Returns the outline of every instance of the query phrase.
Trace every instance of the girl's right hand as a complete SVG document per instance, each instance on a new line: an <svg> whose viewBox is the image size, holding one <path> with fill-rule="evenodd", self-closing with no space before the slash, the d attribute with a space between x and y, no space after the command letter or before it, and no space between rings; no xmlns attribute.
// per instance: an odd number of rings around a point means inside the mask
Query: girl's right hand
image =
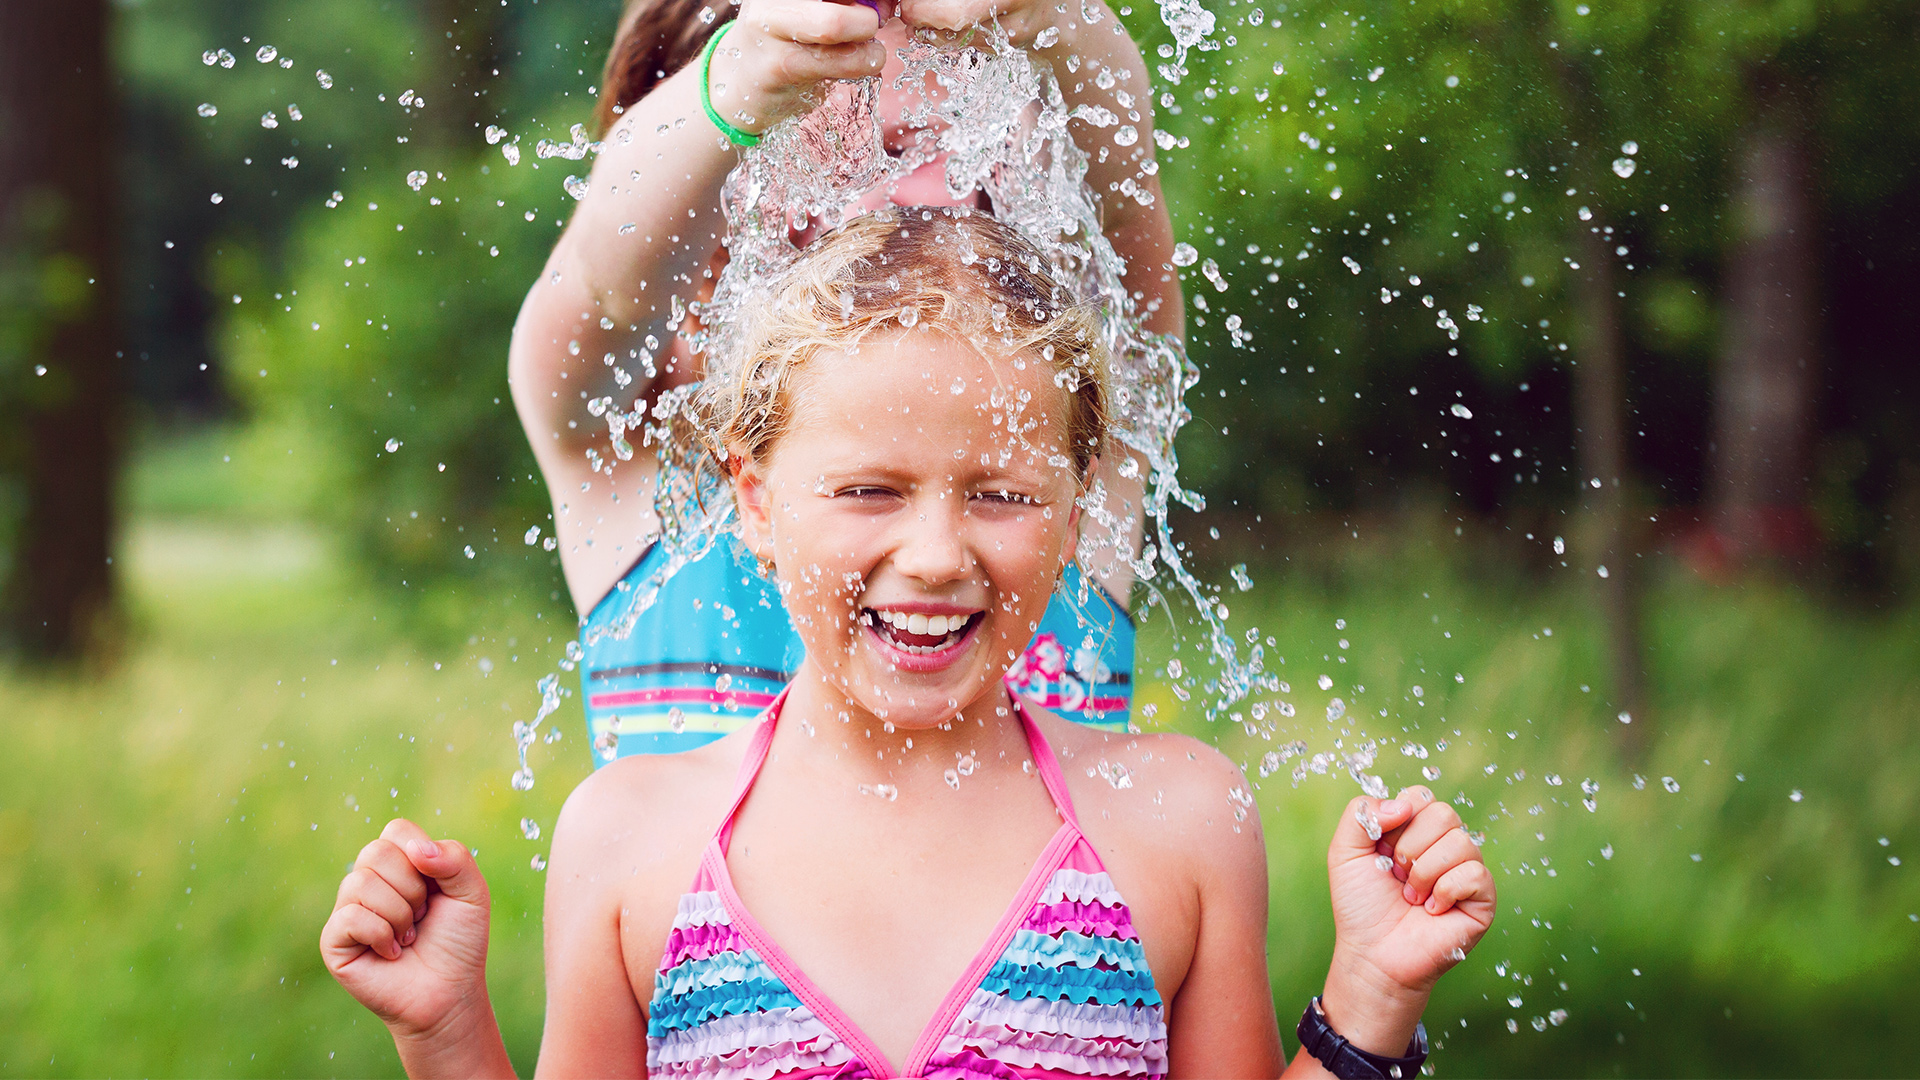
<svg viewBox="0 0 1920 1080"><path fill-rule="evenodd" d="M875 9L862 2L824 2L820 0L745 0L740 13L712 59L708 90L714 107L725 120L744 131L758 133L811 107L821 83L831 80L849 80L879 75L886 61L886 47L875 38L883 19ZM875 0L883 10L892 8L891 0Z"/></svg>
<svg viewBox="0 0 1920 1080"><path fill-rule="evenodd" d="M490 908L487 886L468 849L455 840L432 841L418 825L396 818L361 853L340 887L332 914L321 933L321 953L328 969L347 991L384 1021L400 1041L461 1029L459 1018L477 1008L489 1010L484 983Z"/></svg>

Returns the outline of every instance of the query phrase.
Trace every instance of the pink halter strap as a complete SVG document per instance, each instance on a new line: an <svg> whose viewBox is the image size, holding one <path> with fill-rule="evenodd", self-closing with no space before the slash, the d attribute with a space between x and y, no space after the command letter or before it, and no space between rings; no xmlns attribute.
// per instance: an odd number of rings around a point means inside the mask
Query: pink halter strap
<svg viewBox="0 0 1920 1080"><path fill-rule="evenodd" d="M783 690L765 710L744 756L736 780L734 793L717 835L722 852L728 850L736 815L768 757L775 729L791 687ZM1077 818L1062 769L1054 752L1032 717L1029 706L1016 694L1009 692L1009 698L1022 725L1036 769L1062 819L1078 832Z"/></svg>

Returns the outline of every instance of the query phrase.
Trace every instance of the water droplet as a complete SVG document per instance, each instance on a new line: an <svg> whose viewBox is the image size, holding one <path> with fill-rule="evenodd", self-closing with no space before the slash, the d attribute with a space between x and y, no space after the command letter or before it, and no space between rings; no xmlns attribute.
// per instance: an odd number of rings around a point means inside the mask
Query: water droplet
<svg viewBox="0 0 1920 1080"><path fill-rule="evenodd" d="M316 69L315 76L317 81L321 88L326 89L331 89L334 84L333 77L323 69Z"/></svg>
<svg viewBox="0 0 1920 1080"><path fill-rule="evenodd" d="M391 453L395 452L404 445L402 441L397 438L390 438L385 442L384 447L387 452Z"/></svg>
<svg viewBox="0 0 1920 1080"><path fill-rule="evenodd" d="M1565 1022L1569 1015L1566 1009L1557 1009L1550 1011L1547 1018L1549 1023L1554 1026L1559 1026Z"/></svg>
<svg viewBox="0 0 1920 1080"><path fill-rule="evenodd" d="M519 145L515 142L501 144L501 151L510 166L517 166L521 157Z"/></svg>
<svg viewBox="0 0 1920 1080"><path fill-rule="evenodd" d="M463 547L464 556L470 560L476 557L475 549L470 544Z"/></svg>
<svg viewBox="0 0 1920 1080"><path fill-rule="evenodd" d="M48 369L45 365L36 364L34 370L36 376L43 376L47 373Z"/></svg>
<svg viewBox="0 0 1920 1080"><path fill-rule="evenodd" d="M1347 706L1343 700L1337 697L1329 702L1326 711L1327 720L1330 724L1339 721L1345 714Z"/></svg>
<svg viewBox="0 0 1920 1080"><path fill-rule="evenodd" d="M1629 156L1637 154L1639 148L1636 141L1630 140L1623 143L1621 147L1621 152Z"/></svg>
<svg viewBox="0 0 1920 1080"><path fill-rule="evenodd" d="M1610 570L1604 565L1597 566L1596 573L1600 578L1605 579L1610 576Z"/></svg>
<svg viewBox="0 0 1920 1080"><path fill-rule="evenodd" d="M668 712L668 728L675 734L684 733L686 726L686 717L684 711L677 707L671 707Z"/></svg>
<svg viewBox="0 0 1920 1080"><path fill-rule="evenodd" d="M577 200L584 199L590 190L590 183L584 178L570 175L565 178L563 185L568 194Z"/></svg>
<svg viewBox="0 0 1920 1080"><path fill-rule="evenodd" d="M224 201L224 196L220 193L217 192L210 195L210 203L217 205Z"/></svg>
<svg viewBox="0 0 1920 1080"><path fill-rule="evenodd" d="M202 103L197 108L198 115L205 118L210 118L216 116L218 112L217 107L210 103Z"/></svg>
<svg viewBox="0 0 1920 1080"><path fill-rule="evenodd" d="M536 872L544 871L547 866L547 861L541 854L534 854L530 861L530 868Z"/></svg>
<svg viewBox="0 0 1920 1080"><path fill-rule="evenodd" d="M278 54L277 49L270 45L264 45L257 50L255 56L257 61L261 63L271 63L277 58Z"/></svg>
<svg viewBox="0 0 1920 1080"><path fill-rule="evenodd" d="M529 817L523 817L520 821L520 828L524 837L529 840L538 840L542 834L538 822Z"/></svg>
<svg viewBox="0 0 1920 1080"><path fill-rule="evenodd" d="M1199 260L1199 253L1193 245L1185 242L1177 242L1172 257L1173 265L1179 267L1191 266Z"/></svg>
<svg viewBox="0 0 1920 1080"><path fill-rule="evenodd" d="M949 768L943 771L943 779L950 788L957 790L960 786L960 777L956 769Z"/></svg>
<svg viewBox="0 0 1920 1080"><path fill-rule="evenodd" d="M531 770L523 767L515 772L512 777L511 784L515 790L523 792L531 790L534 785L534 777Z"/></svg>
<svg viewBox="0 0 1920 1080"><path fill-rule="evenodd" d="M1355 810L1355 819L1362 828L1370 840L1378 841L1382 835L1382 830L1372 809L1367 804L1363 803ZM1389 859L1387 868L1391 869L1391 860Z"/></svg>
<svg viewBox="0 0 1920 1080"><path fill-rule="evenodd" d="M1176 680L1182 677L1183 671L1183 664L1177 659L1170 659L1166 666L1166 673L1168 678Z"/></svg>
<svg viewBox="0 0 1920 1080"><path fill-rule="evenodd" d="M219 53L214 50L205 50L202 55L203 64L207 66L212 66L219 62Z"/></svg>
<svg viewBox="0 0 1920 1080"><path fill-rule="evenodd" d="M1622 157L1614 160L1612 164L1612 171L1621 178L1627 178L1632 176L1636 170L1637 164L1634 159L1627 157Z"/></svg>
<svg viewBox="0 0 1920 1080"><path fill-rule="evenodd" d="M910 306L903 306L899 311L897 317L902 326L906 328L911 328L917 325L920 316L917 308Z"/></svg>
<svg viewBox="0 0 1920 1080"><path fill-rule="evenodd" d="M1566 550L1566 544L1562 537L1557 536L1553 539L1552 546L1553 552L1557 555L1564 555Z"/></svg>
<svg viewBox="0 0 1920 1080"><path fill-rule="evenodd" d="M1670 776L1662 777L1662 786L1670 793L1677 793L1680 789L1680 785L1675 778Z"/></svg>
<svg viewBox="0 0 1920 1080"><path fill-rule="evenodd" d="M1455 403L1450 406L1450 412L1453 416L1465 419L1471 419L1473 414L1468 407L1460 403Z"/></svg>
<svg viewBox="0 0 1920 1080"><path fill-rule="evenodd" d="M1545 1031L1548 1025L1546 1017L1534 1016L1530 1022L1533 1029L1537 1032L1541 1032Z"/></svg>
<svg viewBox="0 0 1920 1080"><path fill-rule="evenodd" d="M1444 81L1445 86L1449 88L1457 88L1461 79L1456 75L1448 75Z"/></svg>
<svg viewBox="0 0 1920 1080"><path fill-rule="evenodd" d="M1613 857L1614 849L1610 843L1602 847L1601 854L1604 860L1609 860Z"/></svg>
<svg viewBox="0 0 1920 1080"><path fill-rule="evenodd" d="M1804 797L1802 790L1796 788L1791 790L1789 797L1790 801L1797 803L1802 801Z"/></svg>
<svg viewBox="0 0 1920 1080"><path fill-rule="evenodd" d="M412 190L417 191L421 190L429 180L429 174L423 170L414 170L407 173L406 183Z"/></svg>
<svg viewBox="0 0 1920 1080"><path fill-rule="evenodd" d="M1249 575L1246 563L1238 563L1231 568L1229 573L1237 588L1241 591L1250 591L1253 587L1253 582Z"/></svg>
<svg viewBox="0 0 1920 1080"><path fill-rule="evenodd" d="M1115 133L1113 140L1116 145L1124 147L1134 145L1138 140L1138 131L1133 125L1122 125Z"/></svg>
<svg viewBox="0 0 1920 1080"><path fill-rule="evenodd" d="M1333 684L1333 680L1327 675L1323 674L1318 677L1318 685L1321 690L1329 690Z"/></svg>
<svg viewBox="0 0 1920 1080"><path fill-rule="evenodd" d="M489 125L485 130L485 137L488 145L497 145L510 134L507 130L497 125Z"/></svg>
<svg viewBox="0 0 1920 1080"><path fill-rule="evenodd" d="M557 549L557 540L554 536L549 536L542 541L542 549L550 552Z"/></svg>
<svg viewBox="0 0 1920 1080"><path fill-rule="evenodd" d="M539 540L541 530L540 526L536 525L529 528L524 536L525 545L532 546Z"/></svg>
<svg viewBox="0 0 1920 1080"><path fill-rule="evenodd" d="M1421 774L1427 781L1431 782L1439 780L1442 774L1441 770L1436 766L1428 765L1422 767Z"/></svg>

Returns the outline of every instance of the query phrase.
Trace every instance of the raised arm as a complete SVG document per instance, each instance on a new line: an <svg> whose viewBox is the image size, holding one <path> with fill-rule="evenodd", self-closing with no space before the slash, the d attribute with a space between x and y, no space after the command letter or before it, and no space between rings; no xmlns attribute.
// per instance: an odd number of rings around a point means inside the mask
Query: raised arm
<svg viewBox="0 0 1920 1080"><path fill-rule="evenodd" d="M645 453L617 466L612 479L594 471L587 450L611 459L605 421L588 412L588 402L610 394L623 406L699 376L683 344L676 347L677 317L711 286L710 267L724 230L718 190L738 157L706 116L700 99L702 67L697 60L667 78L620 116L589 174L589 188L522 306L510 345L509 370L513 399L553 497L563 570L577 608L584 617L638 554L637 540L658 530L651 506L652 461ZM879 19L868 7L806 0L749 0L713 60L714 106L742 130L758 131L804 107L803 94L824 79L864 77L879 72L885 51L874 39ZM616 368L632 381L624 388Z"/></svg>

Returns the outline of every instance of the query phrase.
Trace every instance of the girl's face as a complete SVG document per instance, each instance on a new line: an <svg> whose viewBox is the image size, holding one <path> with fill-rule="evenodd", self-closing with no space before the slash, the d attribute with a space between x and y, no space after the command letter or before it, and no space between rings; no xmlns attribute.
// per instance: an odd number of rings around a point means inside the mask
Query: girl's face
<svg viewBox="0 0 1920 1080"><path fill-rule="evenodd" d="M792 424L764 461L747 461L737 472L736 489L748 543L762 559L772 559L811 665L863 709L904 729L924 729L949 721L973 702L998 702L997 683L1034 632L1074 538L1077 488L1067 444L1067 392L1054 384L1052 368L1037 359L983 355L972 346L941 333L922 331L869 340L853 352L823 351L804 363L789 388Z"/></svg>

